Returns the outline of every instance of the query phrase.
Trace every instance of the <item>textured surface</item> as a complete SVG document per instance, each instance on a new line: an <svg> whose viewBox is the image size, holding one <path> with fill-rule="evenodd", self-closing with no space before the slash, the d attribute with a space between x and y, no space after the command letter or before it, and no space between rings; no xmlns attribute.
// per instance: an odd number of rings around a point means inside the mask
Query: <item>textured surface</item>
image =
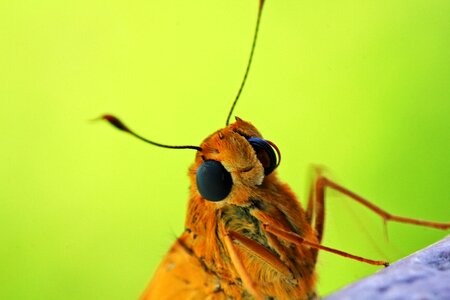
<svg viewBox="0 0 450 300"><path fill-rule="evenodd" d="M404 300L419 299L423 300L428 299L450 299L450 235L446 238L397 262L373 275L348 286L337 292L325 298L326 300L357 299L389 299Z"/></svg>

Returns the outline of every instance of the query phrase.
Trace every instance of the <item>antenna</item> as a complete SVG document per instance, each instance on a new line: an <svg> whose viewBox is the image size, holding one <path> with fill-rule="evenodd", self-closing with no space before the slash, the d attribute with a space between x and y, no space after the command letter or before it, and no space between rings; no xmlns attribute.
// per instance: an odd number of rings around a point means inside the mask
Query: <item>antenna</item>
<svg viewBox="0 0 450 300"><path fill-rule="evenodd" d="M259 3L259 8L258 13L255 30L254 32L253 41L249 58L247 64L246 70L244 74L244 76L237 94L233 102L230 110L227 117L226 122L226 126L230 125L229 124L230 119L238 100L245 85L247 78L251 65L253 57L259 30L259 26L261 18L262 11L264 3L265 0L260 0Z"/></svg>
<svg viewBox="0 0 450 300"><path fill-rule="evenodd" d="M98 118L99 119L108 121L111 125L120 130L128 133L143 141L159 147L165 148L176 149L192 149L198 151L202 151L202 148L198 146L187 145L179 146L167 145L155 142L147 139L137 134L133 131L128 128L125 124L116 117L112 115L106 114Z"/></svg>

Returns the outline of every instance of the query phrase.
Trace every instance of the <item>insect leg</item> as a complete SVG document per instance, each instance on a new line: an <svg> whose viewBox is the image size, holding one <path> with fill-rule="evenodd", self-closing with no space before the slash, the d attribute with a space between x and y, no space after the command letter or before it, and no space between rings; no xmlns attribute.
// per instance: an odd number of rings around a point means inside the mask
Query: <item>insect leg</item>
<svg viewBox="0 0 450 300"><path fill-rule="evenodd" d="M307 207L305 212L305 216L308 223L311 224L312 224L314 212L314 188L312 184L308 195L308 200Z"/></svg>
<svg viewBox="0 0 450 300"><path fill-rule="evenodd" d="M292 232L289 232L271 225L272 224L264 223L263 228L264 230L273 234L285 240L297 245L309 246L310 247L317 250L318 249L333 253L338 255L373 265L381 265L388 266L388 263L384 261L378 261L365 258L348 253L343 251L328 247L322 245L317 243L311 242Z"/></svg>
<svg viewBox="0 0 450 300"><path fill-rule="evenodd" d="M308 201L305 213L306 219L309 224L313 225L313 222L315 222L314 217L316 216L315 211L315 205L317 205L315 199L315 184L317 180L317 178L321 177L323 172L326 169L322 166L316 165L314 165L310 167L310 172L309 170L310 176L310 183L309 185L310 187L308 195Z"/></svg>
<svg viewBox="0 0 450 300"><path fill-rule="evenodd" d="M257 290L257 285L250 276L245 268L241 259L239 256L234 244L232 238L228 232L224 237L225 246L229 254L231 260L244 285L251 294L258 300L264 300L263 295Z"/></svg>
<svg viewBox="0 0 450 300"><path fill-rule="evenodd" d="M288 267L276 256L273 253L257 242L238 233L230 230L228 233L230 237L233 241L238 242L240 246L252 254L268 264L273 268L287 277L293 277Z"/></svg>
<svg viewBox="0 0 450 300"><path fill-rule="evenodd" d="M330 188L339 192L347 196L366 207L383 218L384 222L390 221L411 224L445 230L450 228L450 223L435 222L403 217L391 214L351 191L323 176L319 176L315 183L315 196L316 212L315 219L316 221L315 226L318 236L319 243L321 241L323 234L324 221L325 189Z"/></svg>
<svg viewBox="0 0 450 300"><path fill-rule="evenodd" d="M329 179L319 174L315 181L314 188L314 207L315 227L319 244L323 237L323 235L325 216L325 192L326 188L330 188L339 192L349 197L367 208L383 218L384 222L391 221L435 228L445 230L450 228L450 223L444 223L421 220L393 215L384 210L358 195ZM317 256L317 249L313 255Z"/></svg>

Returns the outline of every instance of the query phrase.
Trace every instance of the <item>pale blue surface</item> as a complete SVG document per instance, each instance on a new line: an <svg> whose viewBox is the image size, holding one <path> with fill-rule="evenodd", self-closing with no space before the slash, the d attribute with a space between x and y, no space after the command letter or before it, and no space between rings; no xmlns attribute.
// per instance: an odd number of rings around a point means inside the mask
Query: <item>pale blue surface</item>
<svg viewBox="0 0 450 300"><path fill-rule="evenodd" d="M438 300L450 299L450 235L439 242L428 247L399 261L369 277L352 284L333 294L324 299L328 300L359 299L371 300L369 299L412 300L416 299L427 300L429 299Z"/></svg>

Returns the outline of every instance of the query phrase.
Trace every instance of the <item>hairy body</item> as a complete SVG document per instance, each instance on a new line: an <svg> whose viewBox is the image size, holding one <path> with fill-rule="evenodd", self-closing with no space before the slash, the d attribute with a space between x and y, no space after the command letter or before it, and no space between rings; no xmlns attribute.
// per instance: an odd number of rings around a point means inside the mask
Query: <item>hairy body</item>
<svg viewBox="0 0 450 300"><path fill-rule="evenodd" d="M268 223L286 231L292 232L312 242L318 242L315 232L298 200L287 185L279 181L275 171L264 177L264 169L255 151L246 139L250 137L262 137L253 125L238 118L236 122L212 134L200 146L203 150L197 153L195 162L188 171L191 182L190 194L185 225L186 230L174 244L160 265L147 289L141 299L253 299L246 286L245 281L233 261L226 240L230 237L242 264L261 295L268 299L308 299L315 295L315 266L317 251L306 246L290 243L265 230L263 224ZM233 187L229 195L221 202L209 202L199 194L196 183L195 174L200 164L206 160L219 161L232 176Z"/></svg>

